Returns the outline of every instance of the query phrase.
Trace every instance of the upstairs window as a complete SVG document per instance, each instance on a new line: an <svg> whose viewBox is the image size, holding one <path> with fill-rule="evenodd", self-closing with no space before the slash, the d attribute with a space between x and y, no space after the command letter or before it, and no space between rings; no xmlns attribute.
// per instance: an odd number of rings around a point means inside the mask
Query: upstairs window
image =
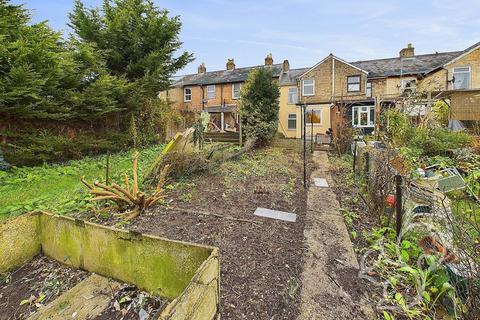
<svg viewBox="0 0 480 320"><path fill-rule="evenodd" d="M374 126L375 108L374 106L354 106L352 109L352 126L355 127L372 127Z"/></svg>
<svg viewBox="0 0 480 320"><path fill-rule="evenodd" d="M184 88L184 102L191 102L192 100L192 89L190 88Z"/></svg>
<svg viewBox="0 0 480 320"><path fill-rule="evenodd" d="M307 111L306 116L306 123L309 124L321 124L321 116L322 110L320 109L315 109L313 110Z"/></svg>
<svg viewBox="0 0 480 320"><path fill-rule="evenodd" d="M215 89L216 89L215 85L208 85L207 88L207 99L214 99L215 97Z"/></svg>
<svg viewBox="0 0 480 320"><path fill-rule="evenodd" d="M361 76L348 76L347 79L347 91L350 92L359 92L360 90L360 86Z"/></svg>
<svg viewBox="0 0 480 320"><path fill-rule="evenodd" d="M313 96L315 93L315 80L311 79L309 80L303 80L302 83L302 90L303 96Z"/></svg>
<svg viewBox="0 0 480 320"><path fill-rule="evenodd" d="M372 82L368 81L366 83L366 97L370 97L368 98L372 97Z"/></svg>
<svg viewBox="0 0 480 320"><path fill-rule="evenodd" d="M469 89L470 87L470 77L471 71L470 67L457 67L453 69L453 89Z"/></svg>
<svg viewBox="0 0 480 320"><path fill-rule="evenodd" d="M298 91L296 87L292 88L289 88L288 93L288 104L296 104L298 101Z"/></svg>
<svg viewBox="0 0 480 320"><path fill-rule="evenodd" d="M296 114L288 114L288 130L296 130L296 125L297 121L296 118Z"/></svg>
<svg viewBox="0 0 480 320"><path fill-rule="evenodd" d="M235 99L239 99L240 97L241 83L235 83L233 84L232 85L232 98Z"/></svg>

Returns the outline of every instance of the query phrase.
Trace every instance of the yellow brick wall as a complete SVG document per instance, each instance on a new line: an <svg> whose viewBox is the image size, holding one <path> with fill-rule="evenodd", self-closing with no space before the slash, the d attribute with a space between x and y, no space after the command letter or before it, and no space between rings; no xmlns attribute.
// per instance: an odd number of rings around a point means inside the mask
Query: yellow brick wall
<svg viewBox="0 0 480 320"><path fill-rule="evenodd" d="M428 75L428 76L423 79L419 80L417 87L419 91L425 92L432 91L437 91L444 90L446 89L447 71L448 70L442 69L441 69L437 71Z"/></svg>
<svg viewBox="0 0 480 320"><path fill-rule="evenodd" d="M453 76L453 69L456 67L465 67L470 66L471 70L471 89L480 88L480 48L476 49L469 54L455 62L446 66L447 70L448 70L449 80L451 80ZM453 89L452 84L453 83L449 83L449 89Z"/></svg>
<svg viewBox="0 0 480 320"><path fill-rule="evenodd" d="M304 75L301 80L315 79L315 96L303 96L303 92L300 96L301 100L307 103L324 103L332 101L332 95L334 100L353 100L366 99L365 90L367 74L339 60L329 56L326 60ZM347 87L347 80L349 76L360 76L360 92L348 92ZM332 76L332 67L334 71ZM300 81L300 90L302 85Z"/></svg>
<svg viewBox="0 0 480 320"><path fill-rule="evenodd" d="M298 106L294 105L288 104L288 94L289 88L295 88L295 86L281 86L280 89L280 97L279 102L280 106L279 113L279 122L278 131L286 137L289 138L295 138L297 135L296 130L288 130L288 115L292 113L297 114L297 128L300 124L300 119L297 113Z"/></svg>

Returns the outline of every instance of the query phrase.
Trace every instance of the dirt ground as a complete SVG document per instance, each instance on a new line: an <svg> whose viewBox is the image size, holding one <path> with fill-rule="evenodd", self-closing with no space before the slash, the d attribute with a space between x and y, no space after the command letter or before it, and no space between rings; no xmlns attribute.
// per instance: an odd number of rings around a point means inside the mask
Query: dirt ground
<svg viewBox="0 0 480 320"><path fill-rule="evenodd" d="M354 246L354 250L357 256L357 260L360 261L364 252L368 248L368 244L364 237L364 234L379 226L377 218L370 213L365 203L360 197L356 188L353 184L353 178L350 167L346 166L346 163L334 157L329 157L332 164L330 172L335 183L332 187L342 208L355 215L350 219L344 219L352 221L346 224L351 234L351 240ZM355 297L361 296L368 299L373 306L382 296L382 292L380 288L365 280L357 277L350 277L346 275L341 277L343 286L350 288L349 293ZM352 232L356 233L354 238Z"/></svg>
<svg viewBox="0 0 480 320"><path fill-rule="evenodd" d="M300 154L282 149L270 148L252 152L232 161L223 164L208 174L199 175L175 182L168 186L167 205L157 207L137 219L125 228L174 239L220 247L221 255L221 319L295 319L298 314L300 279L302 268L304 218L306 207L306 193L302 184L302 160ZM298 215L296 223L281 221L253 216L256 207L262 207L293 212ZM198 212L203 211L253 221L253 223L182 211L180 208Z"/></svg>
<svg viewBox="0 0 480 320"><path fill-rule="evenodd" d="M42 256L38 256L28 263L0 277L0 320L27 319L31 313L35 312L37 308L47 304L52 301L64 292L73 287L87 276L87 272L81 270L68 267L52 259Z"/></svg>

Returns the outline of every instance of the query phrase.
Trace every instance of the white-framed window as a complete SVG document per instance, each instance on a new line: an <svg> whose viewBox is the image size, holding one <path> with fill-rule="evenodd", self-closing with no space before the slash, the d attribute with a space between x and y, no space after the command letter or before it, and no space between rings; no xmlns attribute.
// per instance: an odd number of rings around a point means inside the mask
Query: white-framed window
<svg viewBox="0 0 480 320"><path fill-rule="evenodd" d="M360 85L361 77L360 75L357 75L353 76L348 76L347 79L347 91L350 92L359 92L361 87Z"/></svg>
<svg viewBox="0 0 480 320"><path fill-rule="evenodd" d="M184 89L184 102L191 102L192 100L192 88L187 88L189 87L185 88Z"/></svg>
<svg viewBox="0 0 480 320"><path fill-rule="evenodd" d="M373 106L356 106L352 107L352 126L355 127L372 127L374 126L375 116L375 106L371 105Z"/></svg>
<svg viewBox="0 0 480 320"><path fill-rule="evenodd" d="M288 90L288 104L296 104L298 101L298 91L297 87L290 87Z"/></svg>
<svg viewBox="0 0 480 320"><path fill-rule="evenodd" d="M207 88L207 99L213 99L215 98L216 86L214 85L208 85Z"/></svg>
<svg viewBox="0 0 480 320"><path fill-rule="evenodd" d="M296 130L297 124L297 122L296 117L297 117L295 113L291 113L293 114L288 114L288 121L287 126L288 130Z"/></svg>
<svg viewBox="0 0 480 320"><path fill-rule="evenodd" d="M306 115L306 124L309 125L313 124L316 125L321 125L322 121L322 110L320 109L310 109L312 110L307 110Z"/></svg>
<svg viewBox="0 0 480 320"><path fill-rule="evenodd" d="M469 89L470 87L471 72L471 68L469 66L467 67L455 67L453 70L453 89Z"/></svg>
<svg viewBox="0 0 480 320"><path fill-rule="evenodd" d="M233 84L232 85L232 98L235 99L239 99L240 97L241 83L235 83Z"/></svg>
<svg viewBox="0 0 480 320"><path fill-rule="evenodd" d="M372 97L372 83L371 81L367 81L366 84L366 97Z"/></svg>
<svg viewBox="0 0 480 320"><path fill-rule="evenodd" d="M302 80L302 92L303 96L311 96L315 95L315 80L312 79Z"/></svg>

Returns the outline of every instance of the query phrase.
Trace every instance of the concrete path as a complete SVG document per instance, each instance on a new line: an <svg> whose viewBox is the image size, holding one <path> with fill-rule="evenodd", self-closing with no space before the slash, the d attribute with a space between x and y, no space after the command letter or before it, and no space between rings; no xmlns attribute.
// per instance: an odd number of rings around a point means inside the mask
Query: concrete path
<svg viewBox="0 0 480 320"><path fill-rule="evenodd" d="M340 206L332 189L317 187L312 183L308 193L308 208L304 235L307 247L302 276L301 306L299 320L313 319L317 320L342 319L373 319L374 315L370 308L363 302L363 293L358 288L358 281L357 277L359 266L340 210ZM313 156L317 168L311 175L312 182L316 178L325 178L331 187L334 183L329 173L329 161L326 151L316 151Z"/></svg>

